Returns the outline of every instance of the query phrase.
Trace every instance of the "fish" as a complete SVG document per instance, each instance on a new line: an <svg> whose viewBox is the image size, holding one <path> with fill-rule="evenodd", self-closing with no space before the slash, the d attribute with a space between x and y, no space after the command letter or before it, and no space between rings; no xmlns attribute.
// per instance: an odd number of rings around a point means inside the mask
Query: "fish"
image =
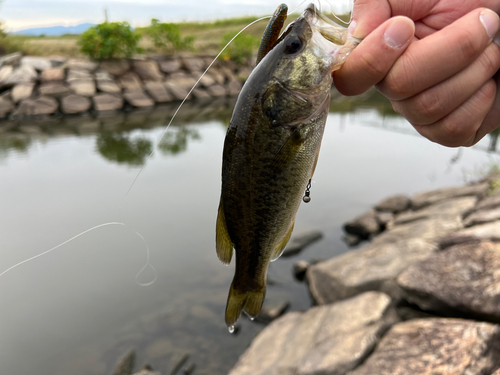
<svg viewBox="0 0 500 375"><path fill-rule="evenodd" d="M301 16L291 23L280 36L276 30L283 24L287 5L281 4L274 14L263 37L257 64L242 89L235 105L225 138L222 159L222 184L216 224L216 250L218 258L226 265L230 263L234 252L236 260L235 274L229 291L224 319L231 333L243 310L253 320L259 313L265 298L267 271L270 262L279 258L291 236L300 202L310 200L309 192L310 182L317 164L319 152L330 103L330 94L333 81L333 72L339 68L360 40L351 36L346 28L335 23L323 14L311 3Z"/></svg>

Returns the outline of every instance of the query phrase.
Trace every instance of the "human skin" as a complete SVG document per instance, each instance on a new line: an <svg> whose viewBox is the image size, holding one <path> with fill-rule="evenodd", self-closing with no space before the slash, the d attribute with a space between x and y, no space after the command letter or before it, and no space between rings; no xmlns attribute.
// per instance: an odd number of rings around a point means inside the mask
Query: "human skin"
<svg viewBox="0 0 500 375"><path fill-rule="evenodd" d="M350 29L354 36L365 39L351 54L342 68L334 74L335 87L344 95L359 95L374 86L391 101L394 109L408 120L420 134L434 142L450 147L471 146L500 125L500 47L499 18L500 0L355 0L353 18Z"/></svg>

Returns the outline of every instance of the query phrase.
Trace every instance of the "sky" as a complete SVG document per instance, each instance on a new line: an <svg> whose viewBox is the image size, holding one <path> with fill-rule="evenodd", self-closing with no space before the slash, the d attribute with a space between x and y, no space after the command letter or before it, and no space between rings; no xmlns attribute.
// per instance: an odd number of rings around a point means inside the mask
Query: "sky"
<svg viewBox="0 0 500 375"><path fill-rule="evenodd" d="M250 15L271 15L277 7L283 0L277 0L273 2L266 0L1 0L0 7L0 20L9 32L33 27L52 26L67 26L85 23L99 23L104 21L104 9L107 8L109 21L128 21L134 26L144 26L150 23L151 18L156 18L164 22L211 20ZM339 12L346 11L349 7L350 0L328 0L331 5ZM287 1L290 11L299 6L299 10L303 10L312 0L306 0L304 3L300 0ZM322 1L323 7L329 7L327 0Z"/></svg>

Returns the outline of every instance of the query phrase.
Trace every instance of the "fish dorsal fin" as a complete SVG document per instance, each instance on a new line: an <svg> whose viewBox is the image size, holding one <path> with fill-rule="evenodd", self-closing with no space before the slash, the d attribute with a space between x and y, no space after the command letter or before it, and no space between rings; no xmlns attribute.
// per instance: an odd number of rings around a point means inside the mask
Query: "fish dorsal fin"
<svg viewBox="0 0 500 375"><path fill-rule="evenodd" d="M216 225L216 247L217 255L220 261L226 265L230 263L232 257L233 251L233 244L228 233L227 226L223 209L223 203L222 198L219 205L217 220Z"/></svg>
<svg viewBox="0 0 500 375"><path fill-rule="evenodd" d="M272 255L271 256L271 261L274 261L279 258L282 254L287 244L290 239L294 226L295 219L294 219L291 224L286 234L283 239L276 247L273 251Z"/></svg>
<svg viewBox="0 0 500 375"><path fill-rule="evenodd" d="M257 64L261 61L264 56L274 47L276 43L279 38L280 33L283 27L285 21L287 17L288 8L286 4L281 4L277 8L269 22L264 32L258 52L257 59Z"/></svg>

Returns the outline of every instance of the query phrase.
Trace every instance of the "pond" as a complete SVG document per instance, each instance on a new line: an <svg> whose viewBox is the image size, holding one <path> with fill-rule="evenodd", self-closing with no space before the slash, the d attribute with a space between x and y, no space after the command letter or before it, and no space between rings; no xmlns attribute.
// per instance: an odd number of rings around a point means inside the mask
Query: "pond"
<svg viewBox="0 0 500 375"><path fill-rule="evenodd" d="M119 356L133 348L137 355L137 367L147 363L164 374L169 374L174 364L186 353L190 355L187 364L196 363L195 374L225 374L264 325L242 318L238 335L229 334L224 322L224 308L235 265L224 267L216 257L214 241L215 221L219 198L222 145L234 100L215 103L191 103L182 109L170 128L164 130L175 108L167 107L110 116L34 120L28 123L0 125L0 231L1 235L0 276L0 359L2 373L52 375L110 374ZM350 250L342 240L342 224L391 194L411 194L424 190L459 184L475 179L500 162L494 138L488 137L470 149L451 149L437 145L419 136L405 120L393 113L388 102L373 91L356 98L333 97L318 165L311 189L312 202L300 207L294 233L320 230L324 237L293 258L280 259L270 265L266 303L290 302L289 310L307 309L311 304L306 285L294 280L291 269L295 261L328 258ZM6 272L13 265L43 253L93 227L114 222L85 233L45 254Z"/></svg>

